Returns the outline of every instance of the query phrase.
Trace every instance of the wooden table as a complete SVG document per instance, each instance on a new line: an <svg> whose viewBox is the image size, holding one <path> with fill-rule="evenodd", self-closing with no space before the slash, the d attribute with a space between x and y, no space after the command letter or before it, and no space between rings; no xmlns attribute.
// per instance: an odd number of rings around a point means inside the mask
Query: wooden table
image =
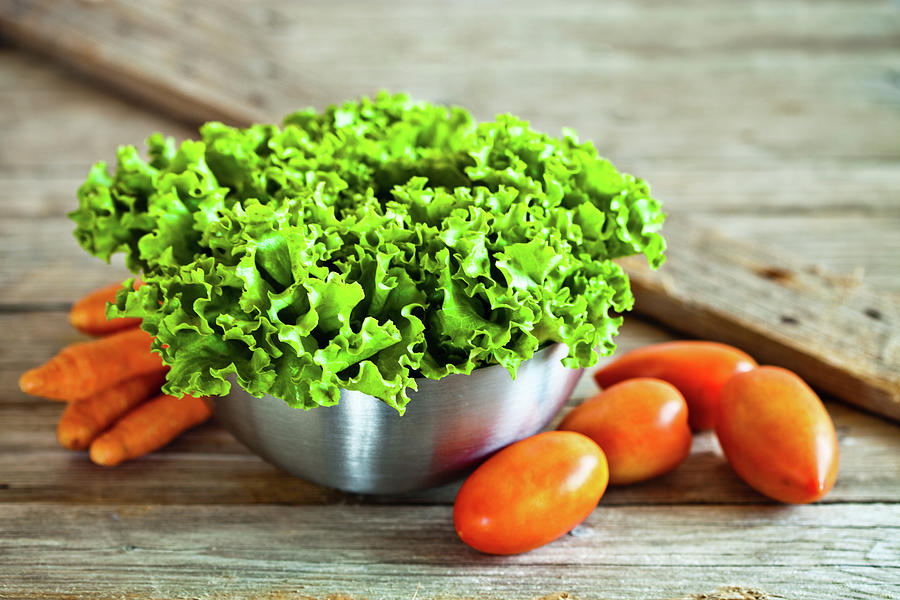
<svg viewBox="0 0 900 600"><path fill-rule="evenodd" d="M62 406L18 392L17 375L79 338L66 324L66 310L75 297L124 275L121 261L105 266L78 249L65 216L91 161L113 158L117 143L138 143L155 130L184 139L194 132L180 122L102 89L39 57L0 47L0 404L0 598L379 598L494 597L661 598L677 597L890 598L900 597L900 427L838 403L828 402L840 439L842 464L837 486L822 502L809 506L781 506L754 493L731 472L711 434L697 435L691 456L677 471L656 481L609 491L587 521L558 542L518 557L488 557L459 543L449 518L456 485L398 498L371 498L334 492L289 476L252 455L215 423L196 428L159 453L110 470L91 465L85 454L60 450L53 434ZM302 30L309 50L283 62L324 84L303 101L338 100L383 85L472 106L480 117L510 109L548 130L574 124L623 168L649 178L673 214L714 226L728 235L776 247L900 299L900 118L897 81L899 17L891 2L757 2L737 8L700 0L679 7L613 2L602 11L575 2L567 16L555 16L551 37L543 36L539 6L523 7L521 35L485 41L488 25L471 22L473 6L444 10L438 21L410 8L352 9L340 2L305 7L307 21L253 10L250 20L269 19L285 45L291 28ZM654 325L630 317L619 340L624 349L673 337ZM342 31L341 43L381 28L392 35L365 35L369 51L342 63L341 46L328 46L328 32ZM256 109L282 112L294 100L262 97ZM491 52L487 71L477 69L471 59L478 47ZM573 403L595 391L590 378L584 377ZM485 18L500 24L506 6L493 4ZM417 41L404 35L407 27L436 33Z"/></svg>

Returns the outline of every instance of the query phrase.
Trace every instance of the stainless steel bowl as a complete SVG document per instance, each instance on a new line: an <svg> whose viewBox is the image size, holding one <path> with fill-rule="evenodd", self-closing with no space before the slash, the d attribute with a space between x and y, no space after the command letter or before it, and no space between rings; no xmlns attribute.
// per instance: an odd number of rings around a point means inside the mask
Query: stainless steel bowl
<svg viewBox="0 0 900 600"><path fill-rule="evenodd" d="M427 488L457 478L496 450L539 431L548 424L565 403L583 372L561 366L560 361L568 350L559 344L543 349L521 365L514 381L506 369L498 365L478 369L469 375L451 375L439 381L420 379L404 416L371 395L342 390L339 405L306 411L291 408L281 400L270 396L255 399L233 382L231 394L214 400L215 417L253 452L294 475L326 486L357 493L392 494Z"/></svg>

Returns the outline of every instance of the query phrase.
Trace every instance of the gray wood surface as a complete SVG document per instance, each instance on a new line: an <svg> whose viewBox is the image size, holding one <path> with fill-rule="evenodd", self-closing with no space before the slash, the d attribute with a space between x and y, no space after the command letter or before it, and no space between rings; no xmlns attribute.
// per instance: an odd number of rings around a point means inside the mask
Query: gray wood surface
<svg viewBox="0 0 900 600"><path fill-rule="evenodd" d="M273 119L310 104L318 107L382 89L405 90L422 99L462 104L481 119L509 111L550 132L572 126L623 169L651 180L670 211L690 213L737 237L773 246L847 276L862 276L900 298L900 204L897 185L900 180L900 89L897 72L900 13L892 0L758 0L736 3L699 0L670 4L639 0L543 2L426 3L404 0L367 8L352 0L295 3L273 0L224 6L214 1L126 0L72 3L62 10L52 0L0 1L0 34L69 63L131 94L133 101L160 106L192 124L216 117L236 124ZM84 144L84 156L108 156L109 151L87 154L100 137L80 134L105 117L105 106L72 99L84 124L57 129L63 139L37 141L47 146ZM148 117L128 122L117 140L141 141L142 133L130 136Z"/></svg>
<svg viewBox="0 0 900 600"><path fill-rule="evenodd" d="M868 286L824 275L805 263L794 260L781 253L738 242L711 231L690 226L690 222L669 219L667 236L668 258L664 268L653 272L638 256L621 260L630 275L638 312L683 333L724 342L744 349L762 364L775 364L791 369L819 391L833 394L848 402L900 421L900 307L890 296L875 294Z"/></svg>
<svg viewBox="0 0 900 600"><path fill-rule="evenodd" d="M834 289L837 279L799 273L807 287L777 279L763 280L752 269L761 268L760 255L765 257L766 267L782 271L786 260L796 272L806 266L781 247L761 254L750 245L732 249L726 236L716 242L714 273L700 269L708 256L691 223L670 226L683 233L674 248L675 261L659 276L638 268L632 269L638 288L647 291L641 305L644 312L671 326L676 322L685 334L713 337L736 343L763 360L792 367L820 389L881 414L900 419L900 342L894 307L900 297L888 283L888 294L863 291L852 274L839 293ZM750 178L730 173L731 182L718 172L711 182L694 169L706 159L692 156L688 176L678 169L683 186L699 180L707 186L689 190L704 200L692 208L676 206L676 214L687 215L714 206L725 215L705 215L707 225L714 224L717 231L740 231L755 221L762 232L772 228L772 213L780 217L777 241L802 239L811 247L807 254L820 254L834 243L820 243L832 230L842 230L841 240L855 248L868 248L874 229L886 229L883 252L869 253L879 269L893 265L900 269L900 235L889 235L900 230L900 214L889 190L869 189L862 210L847 211L865 178L877 175L890 184L894 179L869 166L858 178L834 177L832 169L817 168L812 176L808 168L801 178L807 189L795 189L796 172ZM168 41L155 40L156 25L173 26L179 19L196 20L203 6L184 7L184 15L163 11L136 16L128 3L115 3L98 12L93 6L74 11L46 11L39 2L0 16L8 31L28 44L56 53L65 50L66 58L84 68L107 68L105 81L122 82L121 70L127 69L133 86L157 90L171 87L166 74L182 72L199 60L226 61L208 66L223 77L216 80L204 79L170 97L162 106L170 112L173 100L189 94L179 114L205 106L208 114L243 123L255 118L277 118L242 110L240 96L217 89L227 78L228 58L213 56L215 45L188 55L183 44L161 59L172 64L166 73L146 62ZM11 253L26 246L18 237L29 233L11 220L7 228L0 227ZM248 35L260 37L258 54L277 65L277 56L268 56L271 31L251 28ZM786 325L777 305L804 305L804 320ZM210 24L222 31L237 31L236 13L218 12ZM292 82L273 76L263 97L269 97ZM9 279L20 285L35 284L32 273L9 273ZM719 202L720 190L745 182L752 185L727 194L726 203ZM70 225L64 220L44 223L45 231L58 226L61 238ZM830 189L836 180L839 188L823 203L818 190ZM230 109L229 115L218 115L206 100L214 96L216 106ZM848 218L855 223L860 239L847 238ZM55 274L46 271L47 287L57 287ZM535 27L534 17L527 8L522 22ZM303 23L293 23L300 39L306 37ZM743 206L753 197L752 218ZM13 185L7 194L20 194L22 185ZM792 202L782 194L787 190L801 201ZM640 56L648 50L639 46L632 50ZM23 271L29 270L29 260L20 262ZM124 56L134 59L117 66ZM283 102L285 97L272 97L272 102ZM783 191L769 199L772 189ZM676 19L672 13L659 19ZM758 256L731 257L738 253ZM828 343L812 343L818 337ZM55 249L45 245L37 251ZM210 35L213 28L197 35ZM105 55L104 48L117 50ZM744 306L747 298L757 300ZM830 210L822 215L823 204Z"/></svg>
<svg viewBox="0 0 900 600"><path fill-rule="evenodd" d="M77 596L186 597L221 598L318 597L339 593L355 597L413 598L419 588L419 597L473 597L532 598L554 591L587 598L655 597L708 586L709 580L759 582L771 593L784 598L822 600L825 584L815 590L796 583L818 578L845 599L891 598L900 593L896 567L879 566L900 554L900 533L895 506L869 504L864 511L855 505L740 507L741 521L736 525L734 506L600 507L581 525L559 541L526 554L507 557L487 557L455 541L449 506L323 506L80 506L45 504L9 506L0 516L0 527L11 533L0 539L0 551L6 555L0 574L7 576L9 595L29 596L37 589Z"/></svg>
<svg viewBox="0 0 900 600"><path fill-rule="evenodd" d="M88 504L116 504L148 501L160 504L225 504L282 503L297 504L357 503L448 504L454 499L458 484L402 497L376 498L342 494L293 478L251 455L225 431L213 423L191 431L160 452L113 469L99 469L88 461L85 454L68 452L59 447L54 436L55 425L63 409L61 403L28 397L16 391L0 396L0 423L5 424L0 449L0 499L9 502L72 502ZM827 406L836 422L842 447L841 475L835 488L820 503L854 504L877 503L900 496L900 427L835 402ZM604 505L688 505L707 504L751 505L768 502L751 490L728 468L712 432L695 435L692 456L674 473L649 484L609 489L603 500ZM65 312L0 314L0 329L14 339L28 338L28 348L0 350L0 390L14 390L20 372L52 356L64 344L82 338L67 327ZM666 332L633 318L625 326L618 342L622 351L671 338ZM590 375L583 377L565 410L598 391Z"/></svg>
<svg viewBox="0 0 900 600"><path fill-rule="evenodd" d="M839 431L842 465L836 488L818 505L788 508L765 500L733 476L711 434L696 436L691 456L676 472L653 482L609 491L588 521L562 540L524 556L501 558L478 555L456 540L449 516L456 485L396 498L372 498L338 493L290 477L252 455L214 423L195 429L158 453L111 470L56 445L55 425L62 405L26 397L16 389L17 375L79 337L65 325L65 309L77 296L124 275L120 262L108 267L77 249L65 213L74 206L74 191L95 159L113 159L116 144L137 143L156 130L184 139L193 133L187 122L219 116L232 120L273 119L296 107L325 104L382 88L405 89L424 99L461 103L482 117L509 110L550 131L573 125L624 169L649 179L677 222L686 219L816 266L848 286L862 285L900 301L900 95L896 76L900 18L893 2L722 2L699 0L669 5L646 1L539 3L457 3L426 7L410 1L375 7L351 2L238 4L135 2L74 3L51 11L49 3L0 1L1 35L115 77L133 96L124 98L18 50L0 48L0 598L445 598L636 598L891 598L900 596L900 427L838 403L827 403ZM631 316L619 339L622 350L673 337L673 333ZM168 92L156 98L135 98L147 80ZM574 403L595 391L587 376L574 394ZM177 109L177 119L147 109L148 103Z"/></svg>

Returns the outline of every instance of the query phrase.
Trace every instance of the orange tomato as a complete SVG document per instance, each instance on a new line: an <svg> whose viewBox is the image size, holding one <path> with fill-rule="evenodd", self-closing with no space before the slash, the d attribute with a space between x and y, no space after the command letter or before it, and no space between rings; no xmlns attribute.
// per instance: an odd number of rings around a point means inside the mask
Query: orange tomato
<svg viewBox="0 0 900 600"><path fill-rule="evenodd" d="M687 400L690 426L695 432L714 427L721 386L734 374L750 370L756 366L756 362L747 354L731 346L710 341L676 341L652 345L629 352L594 374L595 380L603 389L625 380L640 377L650 377L664 380L675 386Z"/></svg>
<svg viewBox="0 0 900 600"><path fill-rule="evenodd" d="M786 503L805 503L817 501L831 489L836 479L839 460L838 444L832 420L815 392L799 377L786 369L768 366L734 376L723 386L716 428L716 433L728 461L739 476L752 487L766 496Z"/></svg>
<svg viewBox="0 0 900 600"><path fill-rule="evenodd" d="M548 543L565 534L586 518L594 509L606 488L608 480L607 464L603 451L586 436L573 432L552 431L538 434L508 446L491 457L469 476L456 497L453 514L455 528L462 541L479 551L492 554L513 554L525 552Z"/></svg>
<svg viewBox="0 0 900 600"><path fill-rule="evenodd" d="M649 378L635 378L616 384L578 406L560 424L559 429L583 433L595 441L603 450L608 462L610 484L623 485L641 481L667 473L677 467L690 453L692 435L688 423L688 407L681 393L672 385L662 380Z"/></svg>

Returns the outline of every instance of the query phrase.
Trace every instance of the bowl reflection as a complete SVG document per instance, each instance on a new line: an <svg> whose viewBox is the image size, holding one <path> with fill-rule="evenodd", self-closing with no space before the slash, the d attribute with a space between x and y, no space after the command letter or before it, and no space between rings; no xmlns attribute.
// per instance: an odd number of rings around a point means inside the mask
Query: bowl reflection
<svg viewBox="0 0 900 600"><path fill-rule="evenodd" d="M292 408L279 399L269 396L257 400L233 382L231 394L214 400L215 417L253 452L290 473L322 485L356 493L396 494L434 486L456 479L499 448L535 433L547 425L566 402L583 371L565 368L559 362L568 353L565 345L557 344L541 350L521 365L514 381L506 369L498 365L478 369L469 375L452 375L438 381L421 378L403 417L377 398L358 392L342 390L339 405L305 411Z"/></svg>

